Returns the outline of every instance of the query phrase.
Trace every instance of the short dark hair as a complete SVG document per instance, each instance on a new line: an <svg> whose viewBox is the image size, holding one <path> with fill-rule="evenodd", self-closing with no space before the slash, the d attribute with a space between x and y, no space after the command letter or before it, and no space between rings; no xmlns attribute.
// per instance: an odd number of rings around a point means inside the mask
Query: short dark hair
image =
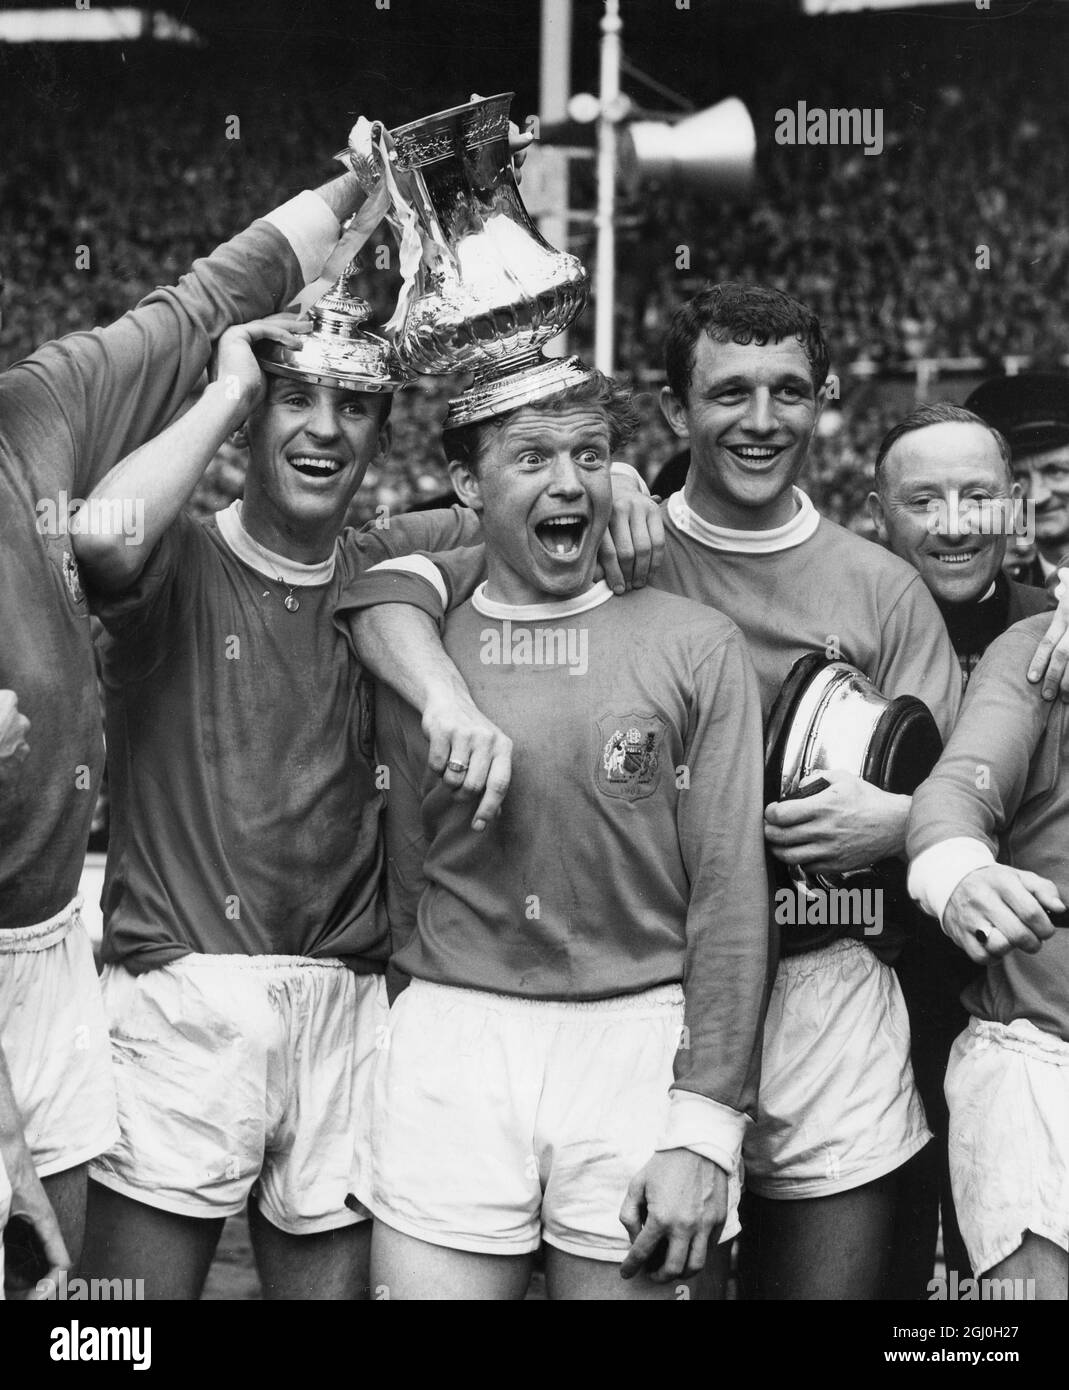
<svg viewBox="0 0 1069 1390"><path fill-rule="evenodd" d="M449 462L459 462L476 472L481 454L489 440L501 430L524 409L546 410L577 405L586 405L604 410L609 427L610 448L613 453L633 437L640 422L640 416L634 404L631 391L600 371L593 371L588 379L565 389L558 394L486 420L445 430L442 437L443 447Z"/></svg>
<svg viewBox="0 0 1069 1390"><path fill-rule="evenodd" d="M950 402L943 401L919 406L894 425L885 435L878 449L874 466L875 483L878 490L883 490L883 466L890 451L899 440L910 433L941 423L961 423L978 425L992 435L1007 469L1012 475L1011 454L1006 438L1001 432L974 412Z"/></svg>
<svg viewBox="0 0 1069 1390"><path fill-rule="evenodd" d="M801 302L782 292L769 287L734 281L716 284L698 293L675 313L669 327L665 344L665 369L669 388L681 402L687 401L693 373L696 345L703 332L715 342L762 346L791 337L796 338L804 350L816 389L820 389L826 381L829 367L829 354L819 320L814 312Z"/></svg>

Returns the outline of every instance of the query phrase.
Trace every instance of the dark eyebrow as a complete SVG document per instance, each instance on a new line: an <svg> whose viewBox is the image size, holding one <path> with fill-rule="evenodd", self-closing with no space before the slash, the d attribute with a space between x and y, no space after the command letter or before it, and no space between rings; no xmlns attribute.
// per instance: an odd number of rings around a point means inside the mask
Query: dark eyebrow
<svg viewBox="0 0 1069 1390"><path fill-rule="evenodd" d="M713 395L728 390L736 389L751 390L754 383L747 378L735 375L713 382L707 387L706 394ZM804 390L813 390L813 383L810 377L802 373L788 372L773 379L771 384L773 389L781 388L786 385L794 386Z"/></svg>
<svg viewBox="0 0 1069 1390"><path fill-rule="evenodd" d="M749 389L752 384L748 379L738 376L731 376L711 383L706 389L708 394L712 394L729 389Z"/></svg>

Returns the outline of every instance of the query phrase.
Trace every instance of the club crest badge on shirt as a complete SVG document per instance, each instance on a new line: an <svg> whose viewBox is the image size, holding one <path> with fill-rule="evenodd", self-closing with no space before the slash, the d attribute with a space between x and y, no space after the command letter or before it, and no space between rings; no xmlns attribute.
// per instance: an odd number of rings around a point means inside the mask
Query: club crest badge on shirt
<svg viewBox="0 0 1069 1390"><path fill-rule="evenodd" d="M661 748L666 725L658 716L630 714L607 716L598 721L599 737L599 754L596 778L599 788L608 795L628 800L638 799L652 794L659 784L661 767Z"/></svg>

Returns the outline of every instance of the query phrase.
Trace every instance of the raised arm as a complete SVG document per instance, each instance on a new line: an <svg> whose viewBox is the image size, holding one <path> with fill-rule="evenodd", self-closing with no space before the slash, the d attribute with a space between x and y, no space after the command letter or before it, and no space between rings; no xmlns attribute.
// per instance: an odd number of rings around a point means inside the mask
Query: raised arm
<svg viewBox="0 0 1069 1390"><path fill-rule="evenodd" d="M72 334L44 347L0 376L0 412L6 436L22 467L42 472L34 481L44 490L62 485L81 497L120 459L160 432L194 388L208 362L214 341L230 325L256 319L289 304L304 283L315 279L339 239L339 219L355 209L363 197L352 174L346 174L315 191L302 192L199 261L174 287L154 289L137 307L106 328Z"/></svg>
<svg viewBox="0 0 1069 1390"><path fill-rule="evenodd" d="M243 421L264 393L263 373L252 352L252 344L266 338L296 346L308 325L298 325L292 315L280 315L226 330L220 342L215 377L192 407L168 428L118 463L98 484L72 522L71 531L75 552L93 588L105 593L118 593L134 584L166 529L175 521L224 439ZM134 527L112 525L116 516L135 519Z"/></svg>

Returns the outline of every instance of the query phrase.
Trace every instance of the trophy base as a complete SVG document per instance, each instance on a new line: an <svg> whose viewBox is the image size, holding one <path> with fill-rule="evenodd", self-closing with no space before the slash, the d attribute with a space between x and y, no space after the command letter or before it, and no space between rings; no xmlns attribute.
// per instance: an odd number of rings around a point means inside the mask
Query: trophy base
<svg viewBox="0 0 1069 1390"><path fill-rule="evenodd" d="M444 428L453 429L490 419L551 398L590 379L593 372L576 356L565 358L546 358L539 356L532 361L526 357L511 367L506 361L477 377L470 388L458 397L450 400Z"/></svg>

